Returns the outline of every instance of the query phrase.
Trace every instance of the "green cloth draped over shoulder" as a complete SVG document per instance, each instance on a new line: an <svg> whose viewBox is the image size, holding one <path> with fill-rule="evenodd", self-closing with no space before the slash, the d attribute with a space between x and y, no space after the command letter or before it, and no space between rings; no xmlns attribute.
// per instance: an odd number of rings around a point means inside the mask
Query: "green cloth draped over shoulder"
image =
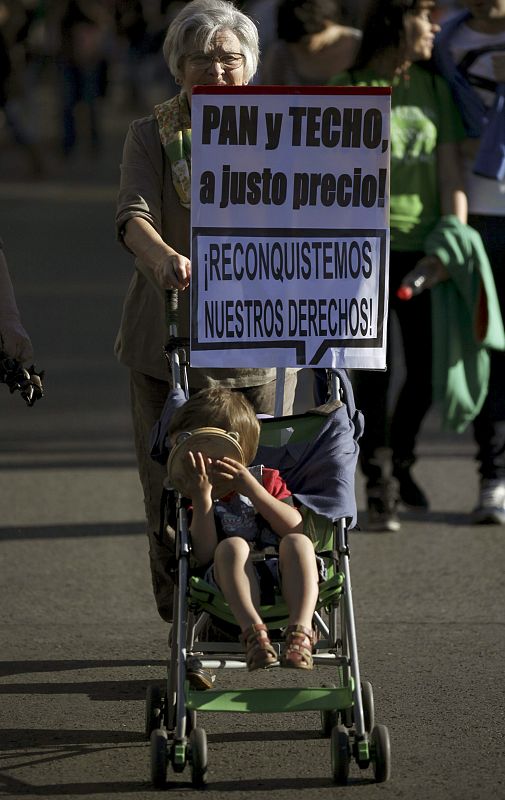
<svg viewBox="0 0 505 800"><path fill-rule="evenodd" d="M181 93L161 104L155 106L154 114L158 124L161 142L170 164L171 168L173 184L178 194L181 205L185 208L189 209L191 205L191 121L188 101L185 93Z"/></svg>
<svg viewBox="0 0 505 800"><path fill-rule="evenodd" d="M461 433L480 411L487 395L490 367L488 348L505 350L505 333L491 267L479 233L453 215L443 216L425 241L425 253L438 256L450 274L450 279L434 286L431 291L433 346L433 401L441 403L443 427Z"/></svg>

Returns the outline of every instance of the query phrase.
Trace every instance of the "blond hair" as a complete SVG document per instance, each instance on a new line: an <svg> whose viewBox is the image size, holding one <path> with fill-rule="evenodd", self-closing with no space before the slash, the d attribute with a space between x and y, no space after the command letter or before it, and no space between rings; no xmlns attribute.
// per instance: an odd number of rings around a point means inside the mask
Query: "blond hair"
<svg viewBox="0 0 505 800"><path fill-rule="evenodd" d="M241 391L215 387L201 390L189 398L186 403L178 408L174 413L170 421L167 434L171 438L174 434L206 427L212 427L219 428L227 432L237 432L239 443L244 453L246 464L252 463L258 447L260 430L260 425L253 407Z"/></svg>

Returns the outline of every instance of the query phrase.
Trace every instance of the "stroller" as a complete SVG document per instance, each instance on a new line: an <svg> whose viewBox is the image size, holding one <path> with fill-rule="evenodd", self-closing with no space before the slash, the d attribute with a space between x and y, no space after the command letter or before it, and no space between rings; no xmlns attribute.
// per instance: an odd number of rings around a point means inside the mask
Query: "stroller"
<svg viewBox="0 0 505 800"><path fill-rule="evenodd" d="M319 596L312 624L317 633L313 659L316 674L318 664L335 667L331 686L233 689L213 687L204 691L191 688L186 675L188 660L197 657L203 669L218 670L246 668L246 661L230 609L218 590L190 570L191 542L188 521L187 500L167 482L167 507L176 508L176 569L174 595L174 620L169 640L170 652L165 689L153 684L146 689L145 735L150 741L151 779L157 789L166 785L168 767L181 774L189 764L193 787L205 787L208 776L207 735L196 719L206 712L276 713L313 710L319 712L321 735L330 739L331 777L336 784L346 785L352 758L362 770L372 766L376 782L385 782L390 776L390 741L387 727L374 722L374 703L371 683L361 680L355 626L349 562L348 530L356 523L354 479L358 455L357 441L362 431L362 415L355 408L351 384L344 370L328 371L329 402L303 414L262 419L257 463L279 470L300 507L304 522L304 532L311 537L317 554L325 558L327 577L319 586ZM151 455L160 462L168 459L165 431L171 414L188 396L180 383L185 376L186 356L183 342L175 336L176 326L169 316L171 337L168 345L175 387L168 395L162 417L153 432ZM280 654L280 633L287 624L288 610L281 596L276 596L270 605L261 605L261 615L274 646ZM235 632L235 641L207 641L202 633L210 618L215 628ZM268 683L269 670L263 672Z"/></svg>

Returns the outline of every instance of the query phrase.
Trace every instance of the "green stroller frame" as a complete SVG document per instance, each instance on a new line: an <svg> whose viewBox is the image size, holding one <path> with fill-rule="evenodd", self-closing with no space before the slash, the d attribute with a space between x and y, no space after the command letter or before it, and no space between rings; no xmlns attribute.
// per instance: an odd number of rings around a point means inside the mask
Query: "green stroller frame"
<svg viewBox="0 0 505 800"><path fill-rule="evenodd" d="M390 777L390 743L387 726L374 723L374 704L372 686L368 681L361 681L351 584L348 538L349 518L329 519L302 506L306 534L310 535L317 551L326 559L329 578L321 584L314 622L319 638L314 648L314 665L334 665L336 669L335 685L306 688L256 688L244 689L214 688L203 691L192 689L186 678L187 658L197 655L203 667L209 669L246 668L245 655L239 642L217 642L197 641L209 615L225 624L234 622L231 613L220 592L190 572L191 541L185 499L174 492L177 520L177 581L174 591L174 617L165 691L156 686L147 687L145 733L150 742L151 778L155 788L165 788L169 764L175 773L182 773L189 763L193 787L204 787L207 782L208 760L206 731L197 725L197 714L209 712L275 713L314 710L320 712L321 734L330 738L331 777L336 784L346 785L352 758L362 770L372 766L375 780L382 783ZM282 442L288 428L291 442L301 441L317 431L336 407L341 406L340 396L345 397L337 371L330 371L330 378L334 400L325 407L300 415L262 420L262 454ZM287 608L280 597L273 605L261 607L261 616L271 631L277 631L287 624ZM274 646L280 650L280 642L273 641Z"/></svg>

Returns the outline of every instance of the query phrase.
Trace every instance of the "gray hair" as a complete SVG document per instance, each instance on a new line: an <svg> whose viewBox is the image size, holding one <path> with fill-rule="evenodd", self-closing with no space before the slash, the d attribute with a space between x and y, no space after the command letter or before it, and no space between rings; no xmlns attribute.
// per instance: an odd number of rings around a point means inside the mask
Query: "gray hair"
<svg viewBox="0 0 505 800"><path fill-rule="evenodd" d="M257 70L259 59L258 31L255 24L247 15L240 11L229 0L190 0L170 23L163 46L163 55L169 69L175 79L182 79L181 66L188 40L192 40L196 48L204 51L208 50L216 34L228 29L236 35L241 45L241 51L245 58L244 73L244 80L249 82Z"/></svg>

